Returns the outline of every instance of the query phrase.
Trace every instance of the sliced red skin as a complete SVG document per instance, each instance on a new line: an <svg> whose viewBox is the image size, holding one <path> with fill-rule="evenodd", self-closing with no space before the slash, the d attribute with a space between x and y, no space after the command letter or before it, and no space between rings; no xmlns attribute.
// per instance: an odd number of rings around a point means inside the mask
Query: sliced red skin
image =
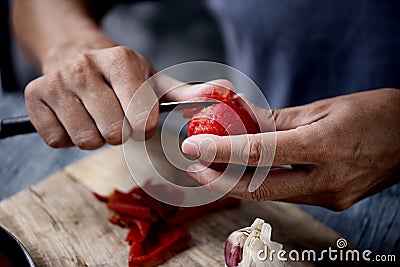
<svg viewBox="0 0 400 267"><path fill-rule="evenodd" d="M134 216L138 218L145 219L153 221L157 221L157 217L151 208L143 204L139 201L135 199L131 196L118 191L115 191L112 196L109 197L109 201L107 203L107 207L112 210L121 215L121 214L130 216Z"/></svg>
<svg viewBox="0 0 400 267"><path fill-rule="evenodd" d="M131 258L136 258L145 255L145 251L143 246L143 242L132 242L130 246L130 249L128 259L129 266L144 266L142 265L138 265L138 262L135 262L136 265L131 265Z"/></svg>
<svg viewBox="0 0 400 267"><path fill-rule="evenodd" d="M152 222L143 220L136 219L135 221L135 225L134 226L131 224L129 233L128 234L125 239L130 245L134 242L143 242L147 237Z"/></svg>
<svg viewBox="0 0 400 267"><path fill-rule="evenodd" d="M132 216L128 216L119 214L113 214L109 219L110 222L124 228L130 228L130 232L128 234L126 238L126 241L130 243L133 241L137 242L142 241L146 238L151 225L152 225L152 221L140 219Z"/></svg>
<svg viewBox="0 0 400 267"><path fill-rule="evenodd" d="M107 202L108 207L112 210L116 212L109 220L113 223L122 227L129 227L130 230L125 239L131 246L129 254L129 266L155 266L167 260L175 254L187 248L191 237L190 233L180 225L187 222L192 218L225 208L237 206L241 200L230 198L224 198L203 206L188 208L180 208L162 203L154 199L150 196L141 188L134 188L128 193L123 193L116 190L110 197L105 197L94 194L100 201ZM158 185L146 184L147 189L164 190L169 193L173 192L164 185ZM179 192L175 192L180 198Z"/></svg>
<svg viewBox="0 0 400 267"><path fill-rule="evenodd" d="M259 132L259 128L245 108L239 104L239 98L230 91L223 91L214 89L213 91L205 95L205 97L215 99L221 101L221 103L215 104L205 108L198 112L192 115L192 117L188 125L188 136L191 136L201 134L213 134L221 136L242 134Z"/></svg>
<svg viewBox="0 0 400 267"><path fill-rule="evenodd" d="M112 201L112 200L107 203L107 207L111 210L112 210L119 214L127 215L131 215L136 217L139 218L152 221L157 221L157 217L152 211L150 208L143 205L137 204L131 204L122 202Z"/></svg>
<svg viewBox="0 0 400 267"><path fill-rule="evenodd" d="M186 230L178 226L166 225L157 225L151 232L147 239L140 245L134 243L132 244L129 256L129 267L140 266L154 266L163 262L170 258L172 254L177 253L187 247L191 237L190 233Z"/></svg>
<svg viewBox="0 0 400 267"><path fill-rule="evenodd" d="M226 197L215 201L201 206L194 207L180 208L178 212L177 212L166 220L168 224L179 224L187 222L192 218L198 217L205 214L221 210L225 208L229 208L236 207L240 204L241 201L242 200L228 197Z"/></svg>
<svg viewBox="0 0 400 267"><path fill-rule="evenodd" d="M170 196L172 195L174 197L173 202L178 204L183 202L185 195L183 192L177 189L166 184L151 184L150 182L146 182L143 187L146 191L147 192L151 192L153 196L154 195L162 196L162 199L166 194L166 196Z"/></svg>
<svg viewBox="0 0 400 267"><path fill-rule="evenodd" d="M94 192L91 193L100 201L103 202L108 202L109 200L109 196L104 196Z"/></svg>
<svg viewBox="0 0 400 267"><path fill-rule="evenodd" d="M147 194L143 189L139 188L134 188L130 193L133 197L139 200L144 204L152 208L157 214L162 219L166 217L167 215L176 211L177 207L161 202ZM147 183L143 186L153 194L159 195L164 194L168 194L173 195L178 203L182 201L184 197L184 194L178 190L172 189L166 185L162 184L160 185L154 185L150 183Z"/></svg>

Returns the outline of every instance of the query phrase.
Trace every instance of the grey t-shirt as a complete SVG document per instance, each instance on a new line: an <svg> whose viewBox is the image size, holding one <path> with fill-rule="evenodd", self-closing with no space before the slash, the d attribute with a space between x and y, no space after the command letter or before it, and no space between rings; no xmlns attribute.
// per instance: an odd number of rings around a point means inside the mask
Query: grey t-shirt
<svg viewBox="0 0 400 267"><path fill-rule="evenodd" d="M358 91L386 87L400 87L400 1L396 0L309 0L305 1L293 0L210 0L206 2L208 7L220 24L224 38L228 64L242 71L255 81L266 96L272 108L280 108L286 106L304 104L315 100Z"/></svg>

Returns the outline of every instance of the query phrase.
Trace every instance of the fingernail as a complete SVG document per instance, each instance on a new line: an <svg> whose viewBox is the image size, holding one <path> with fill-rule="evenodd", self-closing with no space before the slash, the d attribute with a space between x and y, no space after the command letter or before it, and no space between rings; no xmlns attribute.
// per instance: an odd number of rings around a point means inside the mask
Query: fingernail
<svg viewBox="0 0 400 267"><path fill-rule="evenodd" d="M186 154L197 156L199 152L198 147L196 144L190 141L185 140L182 144L182 151Z"/></svg>

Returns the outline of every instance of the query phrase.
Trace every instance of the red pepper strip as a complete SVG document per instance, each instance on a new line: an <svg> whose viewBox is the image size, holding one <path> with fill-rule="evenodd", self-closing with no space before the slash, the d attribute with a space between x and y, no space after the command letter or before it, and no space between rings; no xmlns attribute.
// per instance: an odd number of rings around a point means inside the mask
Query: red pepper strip
<svg viewBox="0 0 400 267"><path fill-rule="evenodd" d="M129 231L125 239L126 242L131 245L131 244L136 243L142 243L144 239L137 226L132 226Z"/></svg>
<svg viewBox="0 0 400 267"><path fill-rule="evenodd" d="M145 241L143 242L144 252L142 255L137 255L138 248L136 248L137 244L133 243L135 247L131 249L129 257L129 267L142 266L154 266L163 262L164 262L174 254L182 250L187 247L191 237L190 233L186 230L177 226L165 225L159 225Z"/></svg>
<svg viewBox="0 0 400 267"><path fill-rule="evenodd" d="M118 202L127 203L133 205L137 204L139 205L143 205L143 203L139 200L135 198L129 193L124 193L117 190L115 190L111 196L109 198L109 202Z"/></svg>
<svg viewBox="0 0 400 267"><path fill-rule="evenodd" d="M237 207L240 203L240 199L226 197L216 201L200 206L194 207L180 208L180 210L167 219L166 222L170 224L177 224L186 222L195 217L203 215L212 212L224 209L230 207Z"/></svg>
<svg viewBox="0 0 400 267"><path fill-rule="evenodd" d="M132 242L131 247L130 245L129 257L138 257L142 256L145 252L144 250L143 243L141 242Z"/></svg>
<svg viewBox="0 0 400 267"><path fill-rule="evenodd" d="M113 223L114 224L119 225L119 226L124 228L128 226L124 224L119 220L119 216L118 214L114 214L109 218L109 222Z"/></svg>
<svg viewBox="0 0 400 267"><path fill-rule="evenodd" d="M103 196L94 192L93 191L93 195L100 201L103 202L107 202L109 201L109 197L105 196Z"/></svg>
<svg viewBox="0 0 400 267"><path fill-rule="evenodd" d="M177 207L163 203L149 195L146 191L141 188L137 187L131 190L130 195L134 198L140 201L154 210L161 218L165 218L168 215L176 211ZM183 193L168 186L164 184L159 184L155 185L151 183L151 179L145 183L143 187L148 191L154 194L160 195L164 194L168 194L168 197L175 197L174 201L178 203L182 201L184 197Z"/></svg>
<svg viewBox="0 0 400 267"><path fill-rule="evenodd" d="M113 194L109 198L108 204L108 208L118 213L144 219L155 221L157 220L157 216L153 213L151 209L138 200L133 197L129 194L126 194L119 191L115 190Z"/></svg>
<svg viewBox="0 0 400 267"><path fill-rule="evenodd" d="M155 195L160 196L161 199L171 199L173 202L178 204L183 202L185 195L182 191L176 189L166 184L151 184L151 181L149 181L142 187L146 190L145 191L150 193L151 195Z"/></svg>
<svg viewBox="0 0 400 267"><path fill-rule="evenodd" d="M152 210L156 212L159 217L163 218L177 210L177 207L163 203L157 200L150 196L145 192L144 191L140 192L136 192L139 190L135 190L135 192L131 191L130 195L139 200L144 204L147 206L149 206Z"/></svg>
<svg viewBox="0 0 400 267"><path fill-rule="evenodd" d="M149 221L142 220L138 219L134 219L134 224L130 224L130 231L126 237L125 241L129 242L130 244L133 242L143 242L146 238L148 234L150 227L152 223Z"/></svg>
<svg viewBox="0 0 400 267"><path fill-rule="evenodd" d="M157 221L157 216L153 214L150 208L142 205L135 205L125 203L109 201L107 205L110 210L112 210L121 215L126 215L142 219L153 221Z"/></svg>
<svg viewBox="0 0 400 267"><path fill-rule="evenodd" d="M152 223L151 221L140 219L134 217L123 215L113 214L109 219L110 222L119 226L123 228L127 228L127 227L131 228L125 240L130 243L133 241L141 242L142 241L146 238L149 230Z"/></svg>

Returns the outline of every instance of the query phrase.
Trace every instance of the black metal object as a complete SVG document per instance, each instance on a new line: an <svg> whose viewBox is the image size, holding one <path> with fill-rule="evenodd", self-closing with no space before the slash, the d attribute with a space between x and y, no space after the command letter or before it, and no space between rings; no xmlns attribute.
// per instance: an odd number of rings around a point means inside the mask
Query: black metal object
<svg viewBox="0 0 400 267"><path fill-rule="evenodd" d="M7 230L0 225L0 253L7 257L11 264L11 266L30 267L36 267L28 251L18 239L12 234Z"/></svg>
<svg viewBox="0 0 400 267"><path fill-rule="evenodd" d="M30 121L29 116L25 115L23 116L5 118L1 120L0 129L0 139L6 138L12 136L22 134L34 133L36 130Z"/></svg>
<svg viewBox="0 0 400 267"><path fill-rule="evenodd" d="M15 91L19 90L16 80L15 73L13 68L11 52L11 41L10 18L10 8L8 0L2 0L0 3L0 63L1 83L3 90L8 91Z"/></svg>

